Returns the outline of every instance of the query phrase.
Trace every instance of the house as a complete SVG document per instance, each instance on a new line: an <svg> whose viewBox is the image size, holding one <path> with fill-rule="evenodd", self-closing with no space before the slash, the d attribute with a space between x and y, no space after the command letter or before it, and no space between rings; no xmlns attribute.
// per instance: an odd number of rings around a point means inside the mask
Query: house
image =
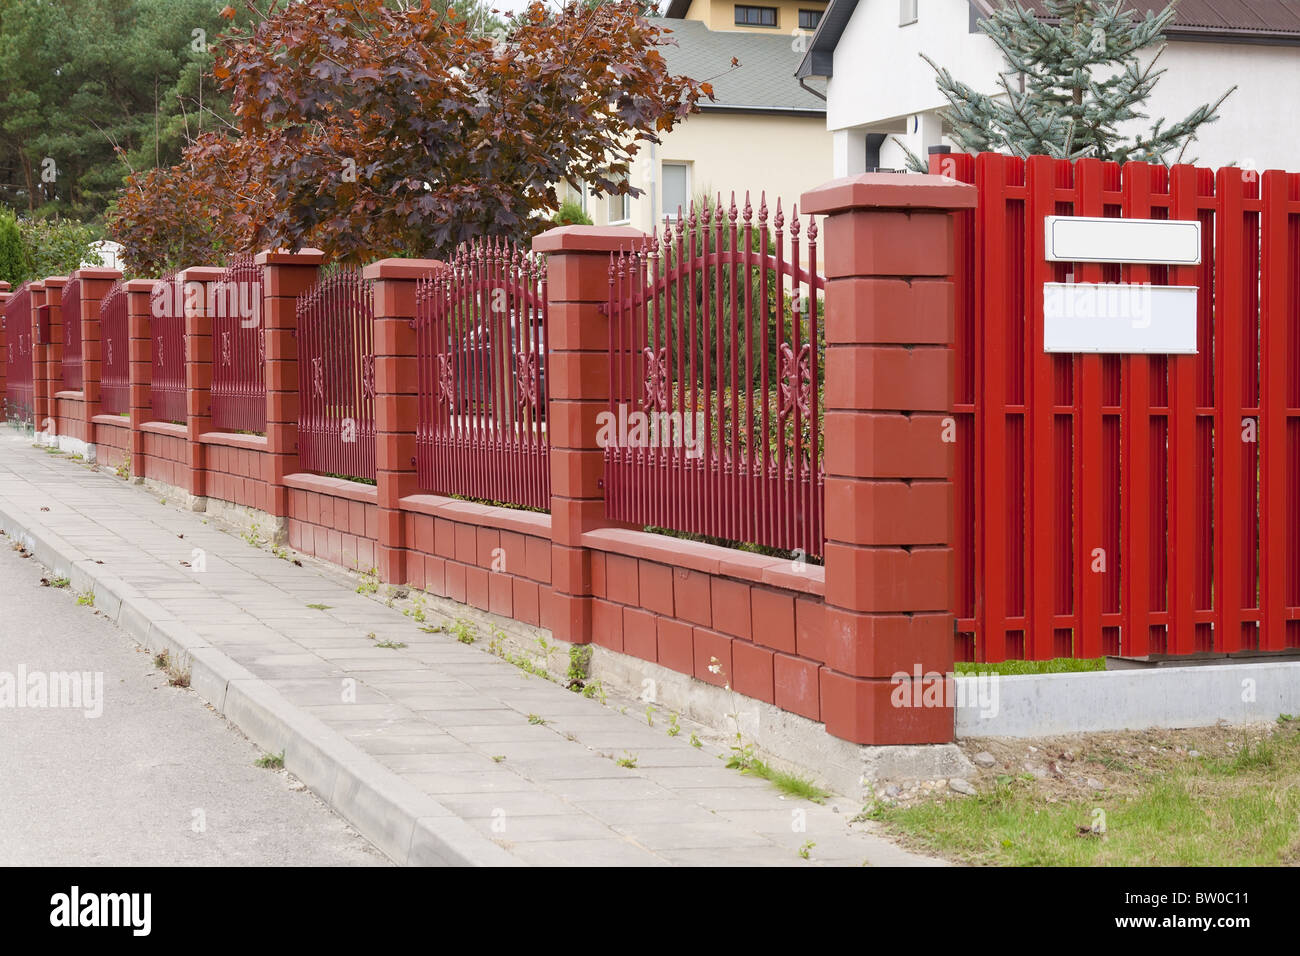
<svg viewBox="0 0 1300 956"><path fill-rule="evenodd" d="M827 82L827 125L834 138L834 172L837 177L877 168L903 168L906 157L895 138L922 157L933 146L952 145L938 111L948 104L936 86L934 71L919 55L922 51L956 78L985 93L997 93L999 72L1006 65L994 42L978 30L977 21L992 12L999 0L831 0L795 75L806 82ZM1160 65L1167 69L1144 110L1153 118L1182 119L1200 104L1213 103L1234 84L1238 88L1223 105L1218 122L1204 126L1184 159L1215 167L1233 163L1255 169L1297 169L1296 137L1280 100L1300 88L1300 6L1291 3L1232 0L1181 0ZM1164 8L1164 0L1137 0L1129 5L1142 13Z"/></svg>
<svg viewBox="0 0 1300 956"><path fill-rule="evenodd" d="M701 193L722 194L727 205L733 190L740 206L748 189L756 211L760 193L765 191L773 208L779 196L787 212L800 195L832 178L831 135L827 128L826 104L818 91L793 76L826 3L815 0L777 0L756 5L719 0L672 0L664 17L649 18L677 42L660 48L670 71L713 83L715 101L702 100L699 110L662 137L662 144L644 144L633 163L631 183L642 190L640 197L591 195L570 191L596 225L624 224L649 232Z"/></svg>

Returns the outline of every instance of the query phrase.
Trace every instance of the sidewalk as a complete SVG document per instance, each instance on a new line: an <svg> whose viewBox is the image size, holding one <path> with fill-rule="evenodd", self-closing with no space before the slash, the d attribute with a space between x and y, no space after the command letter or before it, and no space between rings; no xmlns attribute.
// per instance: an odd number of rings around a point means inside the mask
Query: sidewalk
<svg viewBox="0 0 1300 956"><path fill-rule="evenodd" d="M0 426L0 526L81 591L94 590L96 607L154 652L165 646L190 668L192 687L268 752L285 752L285 766L398 863L513 865L924 865L936 862L910 854L849 821L861 806L836 796L820 805L782 794L767 782L726 768L718 746L691 747L688 733L668 736L666 713L649 726L641 704L584 698L485 652L486 638L471 647L444 633L428 634L401 612L357 593L354 585L306 560L301 568L112 475L32 447L28 439ZM430 623L455 612L453 603L430 597ZM377 647L384 641L405 643L403 648ZM205 570L194 570L199 548ZM805 862L798 850L814 843ZM615 762L635 756L634 768Z"/></svg>

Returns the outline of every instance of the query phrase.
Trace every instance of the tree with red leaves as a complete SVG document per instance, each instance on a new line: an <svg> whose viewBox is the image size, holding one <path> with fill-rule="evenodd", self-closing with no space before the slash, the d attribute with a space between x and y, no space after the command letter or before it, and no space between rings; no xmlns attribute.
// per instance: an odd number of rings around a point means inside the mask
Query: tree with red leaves
<svg viewBox="0 0 1300 956"><path fill-rule="evenodd" d="M559 205L556 184L584 182L597 193L638 192L625 181L638 150L691 114L700 98L713 96L710 83L671 74L658 47L674 41L642 16L639 0L616 0L593 7L571 1L556 13L536 1L509 24L504 39L476 31L452 8L423 1L394 7L380 0L321 0L278 8L224 37L215 76L231 94L237 129L196 140L180 165L130 180L109 226L134 266L158 268L175 253L177 218L184 229L201 228L221 249L296 248L313 245L343 260L362 261L390 255L439 256L470 237L489 235L524 241Z"/></svg>

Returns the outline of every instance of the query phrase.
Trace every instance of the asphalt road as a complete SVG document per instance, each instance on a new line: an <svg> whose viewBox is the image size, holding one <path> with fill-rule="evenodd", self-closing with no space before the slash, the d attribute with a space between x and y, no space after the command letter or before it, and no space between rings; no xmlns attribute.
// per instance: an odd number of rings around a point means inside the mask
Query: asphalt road
<svg viewBox="0 0 1300 956"><path fill-rule="evenodd" d="M259 749L188 689L172 687L144 649L102 616L76 603L76 594L40 585L46 569L13 551L11 539L0 537L0 865L387 865L388 860L289 774L257 767ZM77 679L62 684L53 676L75 674ZM68 706L48 707L51 697Z"/></svg>

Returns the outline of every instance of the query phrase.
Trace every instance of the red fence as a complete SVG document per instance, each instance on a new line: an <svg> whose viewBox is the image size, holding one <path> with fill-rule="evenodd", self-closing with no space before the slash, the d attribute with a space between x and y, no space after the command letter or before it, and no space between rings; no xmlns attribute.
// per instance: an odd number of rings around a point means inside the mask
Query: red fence
<svg viewBox="0 0 1300 956"><path fill-rule="evenodd" d="M5 418L12 420L29 420L33 417L34 401L31 320L31 290L25 282L6 302L4 310L6 353L6 401Z"/></svg>
<svg viewBox="0 0 1300 956"><path fill-rule="evenodd" d="M67 282L62 293L60 314L64 332L63 339L62 380L64 388L71 390L81 390L84 382L81 318L81 294L80 281L74 278Z"/></svg>
<svg viewBox="0 0 1300 956"><path fill-rule="evenodd" d="M615 254L610 260L610 429L605 447L606 503L609 518L821 555L825 538L821 427L824 344L820 330L822 279L817 273L816 222L809 219L806 242L801 238L797 206L789 222L789 237L779 201L769 232L765 197L755 220L748 196L740 213L733 198L729 211L709 205L666 227L661 240L630 254Z"/></svg>
<svg viewBox="0 0 1300 956"><path fill-rule="evenodd" d="M298 426L301 461L306 470L373 481L376 476L375 445L375 378L373 285L354 271L341 271L325 279L299 298L297 306L300 413Z"/></svg>
<svg viewBox="0 0 1300 956"><path fill-rule="evenodd" d="M514 246L476 240L460 250L444 268L419 283L417 294L417 347L420 373L417 472L421 487L435 493L460 495L550 510L549 445L546 428L548 349L546 287L542 262Z"/></svg>
<svg viewBox="0 0 1300 956"><path fill-rule="evenodd" d="M187 415L186 398L185 337L185 299L183 285L174 271L155 283L151 296L151 367L150 390L151 415L154 420L168 422L184 422Z"/></svg>
<svg viewBox="0 0 1300 956"><path fill-rule="evenodd" d="M1300 174L1209 169L1016 158L988 154L931 157L932 170L978 185L979 209L957 216L957 569L958 659L1082 657L1300 648L1300 264ZM1071 272L1078 281L1198 285L1198 355L1047 354L1043 348L1043 282L1066 281ZM1053 214L1201 221L1203 261L1194 267L1049 263L1044 256L1044 216Z"/></svg>
<svg viewBox="0 0 1300 956"><path fill-rule="evenodd" d="M130 350L128 308L128 297L122 282L114 284L103 300L100 309L102 362L101 395L101 406L105 414L126 414L130 407Z"/></svg>
<svg viewBox="0 0 1300 956"><path fill-rule="evenodd" d="M224 431L264 432L266 427L265 332L262 316L263 270L250 255L234 258L208 298L214 308L212 318L213 378L211 390L213 422L215 428Z"/></svg>

